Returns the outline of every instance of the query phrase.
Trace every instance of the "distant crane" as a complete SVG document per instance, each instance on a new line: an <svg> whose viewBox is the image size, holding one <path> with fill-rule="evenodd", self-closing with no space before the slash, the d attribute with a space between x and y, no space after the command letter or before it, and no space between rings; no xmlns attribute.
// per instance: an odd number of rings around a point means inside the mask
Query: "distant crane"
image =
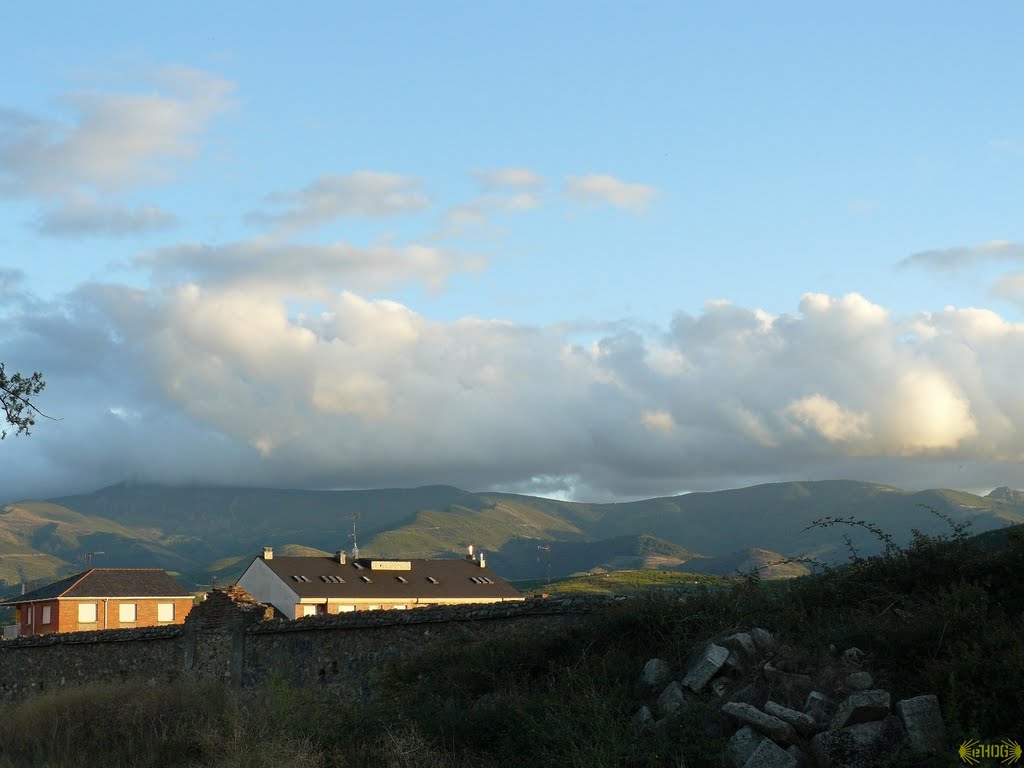
<svg viewBox="0 0 1024 768"><path fill-rule="evenodd" d="M546 552L546 571L548 584L550 585L551 581L551 547L548 545L538 545L537 548L538 553L536 561L541 562L540 552Z"/></svg>

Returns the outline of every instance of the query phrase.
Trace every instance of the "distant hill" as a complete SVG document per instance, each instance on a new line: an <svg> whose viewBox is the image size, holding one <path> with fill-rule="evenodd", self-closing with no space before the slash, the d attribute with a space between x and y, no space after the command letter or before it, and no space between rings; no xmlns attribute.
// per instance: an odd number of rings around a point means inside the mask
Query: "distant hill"
<svg viewBox="0 0 1024 768"><path fill-rule="evenodd" d="M485 550L494 568L511 576L546 577L547 553L537 546L550 546L552 576L627 568L696 569L700 558L725 558L745 549L842 561L846 556L841 533L848 533L864 556L879 551L880 545L866 530L810 527L814 520L829 516L869 521L890 532L898 543L909 542L914 527L927 534L948 533L946 524L926 507L962 522L972 522L974 534L1024 520L1024 493L1003 487L985 497L954 490L905 491L894 487L855 481L781 483L615 504L567 502L514 494L469 492L449 486L357 491L317 491L123 483L88 494L8 504L0 513L0 580L11 586L18 581L18 564L31 579L48 579L80 567L86 552L105 552L94 558L95 565L156 565L184 574L181 581L199 584L235 576L265 545L305 547L322 552L351 547L352 517L356 519L359 546L366 555L405 557L459 556L470 543Z"/></svg>
<svg viewBox="0 0 1024 768"><path fill-rule="evenodd" d="M771 580L793 578L810 574L810 569L798 563L790 563L782 562L787 558L779 553L759 548L747 548L730 554L693 562L687 565L687 570L698 573L728 576L755 573L762 579Z"/></svg>
<svg viewBox="0 0 1024 768"><path fill-rule="evenodd" d="M552 573L560 575L568 574L643 569L673 570L702 556L674 543L643 534L634 534L590 542L566 541L554 541L544 544L535 539L516 539L508 542L497 552L486 555L489 563L496 571L510 579L540 578L547 574L549 560Z"/></svg>
<svg viewBox="0 0 1024 768"><path fill-rule="evenodd" d="M657 591L670 591L674 593L686 593L697 592L703 589L724 589L735 583L738 579L704 574L656 570L624 570L620 571L573 576L558 579L548 583L544 580L517 581L512 584L524 594L607 594L620 595L645 594Z"/></svg>

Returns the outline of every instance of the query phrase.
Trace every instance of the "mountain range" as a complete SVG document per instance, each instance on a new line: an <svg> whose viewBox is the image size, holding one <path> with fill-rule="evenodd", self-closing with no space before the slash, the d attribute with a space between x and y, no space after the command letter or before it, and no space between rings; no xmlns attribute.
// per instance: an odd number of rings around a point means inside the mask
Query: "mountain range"
<svg viewBox="0 0 1024 768"><path fill-rule="evenodd" d="M522 579L634 568L652 568L726 574L768 564L785 556L834 561L847 557L843 533L863 556L879 551L881 543L863 527L813 525L822 518L851 518L876 525L902 544L910 540L914 528L929 535L950 531L942 517L971 524L974 533L1024 521L1024 492L1002 487L984 496L944 488L914 492L866 482L840 480L767 484L738 489L606 504L571 502L507 493L474 493L443 485L405 489L322 491L123 483L86 494L6 504L0 513L0 578L9 594L21 579L37 584L79 569L89 560L96 566L159 566L180 574L189 588L234 578L265 545L295 554L327 553L352 547L354 531L362 555L409 558L459 556L469 543L486 552L491 565L506 578ZM767 572L776 576L800 575L799 565Z"/></svg>

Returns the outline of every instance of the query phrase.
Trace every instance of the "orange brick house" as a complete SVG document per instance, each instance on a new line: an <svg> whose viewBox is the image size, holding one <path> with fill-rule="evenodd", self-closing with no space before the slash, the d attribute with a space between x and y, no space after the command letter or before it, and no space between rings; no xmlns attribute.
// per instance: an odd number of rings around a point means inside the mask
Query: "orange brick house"
<svg viewBox="0 0 1024 768"><path fill-rule="evenodd" d="M94 568L5 601L1 605L17 607L18 635L27 635L123 628L132 628L183 623L193 604L193 596L161 568Z"/></svg>

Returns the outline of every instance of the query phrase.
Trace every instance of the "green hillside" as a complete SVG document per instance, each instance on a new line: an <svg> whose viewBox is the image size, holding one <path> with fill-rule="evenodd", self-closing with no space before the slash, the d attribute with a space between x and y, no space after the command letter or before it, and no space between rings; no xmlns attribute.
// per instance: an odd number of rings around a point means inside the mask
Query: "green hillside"
<svg viewBox="0 0 1024 768"><path fill-rule="evenodd" d="M644 569L632 569L605 573L582 575L553 580L549 583L544 579L516 581L513 585L526 595L541 593L552 595L579 594L635 595L647 594L663 591L674 593L687 593L709 588L715 589L732 586L738 579L705 574Z"/></svg>
<svg viewBox="0 0 1024 768"><path fill-rule="evenodd" d="M182 573L184 582L200 584L233 578L264 545L306 547L323 553L350 547L354 517L361 551L372 556L427 557L461 554L469 543L483 549L498 572L514 577L546 577L549 546L552 575L643 568L700 570L696 558L721 558L741 550L759 549L787 555L841 561L846 555L838 530L810 526L814 520L828 516L868 521L891 533L898 544L909 542L914 527L926 534L945 533L947 524L924 508L929 507L958 522L971 522L976 533L1024 520L1024 494L1004 487L984 497L951 489L911 492L888 486L851 481L781 483L615 504L575 503L504 493L471 493L449 486L357 491L318 491L139 484L120 484L90 494L8 504L0 514L0 556L0 574L0 581L12 586L19 581L19 565L30 579L50 579L80 567L87 552L104 552L94 560L95 565L158 566ZM846 531L864 556L879 551L879 542L864 529Z"/></svg>
<svg viewBox="0 0 1024 768"><path fill-rule="evenodd" d="M806 575L812 571L800 563L786 562L786 558L778 552L757 548L747 548L730 554L693 562L687 566L695 572L707 574L730 575L756 574L760 579L771 580L793 578Z"/></svg>
<svg viewBox="0 0 1024 768"><path fill-rule="evenodd" d="M632 534L596 541L541 541L537 539L517 538L506 543L499 551L487 554L489 565L508 578L518 579L546 577L549 570L556 575L638 569L674 570L702 556L674 543L643 534Z"/></svg>

